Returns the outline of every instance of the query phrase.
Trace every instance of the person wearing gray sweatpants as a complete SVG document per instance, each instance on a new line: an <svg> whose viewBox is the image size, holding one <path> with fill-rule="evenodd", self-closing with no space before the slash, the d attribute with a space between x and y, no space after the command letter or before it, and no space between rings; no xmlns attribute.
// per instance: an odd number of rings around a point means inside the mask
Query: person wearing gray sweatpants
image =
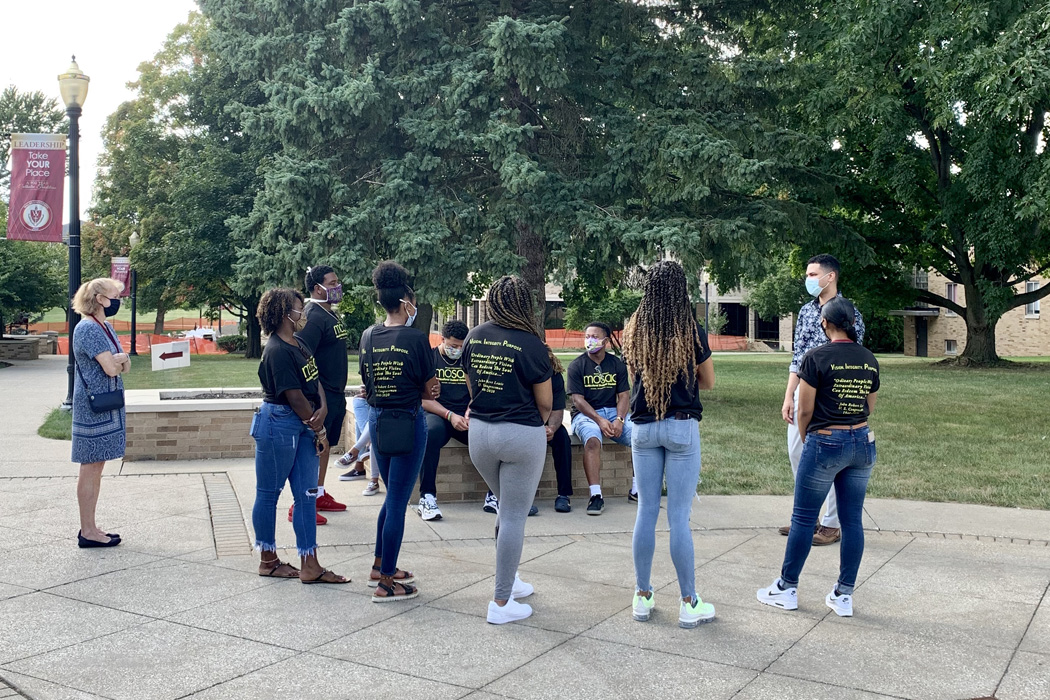
<svg viewBox="0 0 1050 700"><path fill-rule="evenodd" d="M496 525L496 571L494 597L488 607L487 622L494 624L503 624L527 618L532 614L532 607L518 601L533 593L533 587L518 578L517 571L523 545L525 524L541 475L546 456L547 440L544 426L552 410L551 367L549 350L540 338L535 326L531 291L522 279L515 277L503 277L494 283L488 294L488 313L493 320L472 328L464 342L464 362L471 399L468 412L469 453L473 463L499 501Z"/></svg>

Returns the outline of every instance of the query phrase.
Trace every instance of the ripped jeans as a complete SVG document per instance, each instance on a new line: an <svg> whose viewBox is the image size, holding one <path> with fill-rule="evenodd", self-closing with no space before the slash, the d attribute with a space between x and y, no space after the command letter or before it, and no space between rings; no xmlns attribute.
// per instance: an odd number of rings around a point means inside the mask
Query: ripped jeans
<svg viewBox="0 0 1050 700"><path fill-rule="evenodd" d="M256 550L275 552L276 548L275 530L278 499L286 481L290 484L295 504L293 523L299 557L316 555L316 507L319 461L314 442L314 434L302 421L290 406L264 402L252 420L251 434L255 441L256 498L252 513Z"/></svg>

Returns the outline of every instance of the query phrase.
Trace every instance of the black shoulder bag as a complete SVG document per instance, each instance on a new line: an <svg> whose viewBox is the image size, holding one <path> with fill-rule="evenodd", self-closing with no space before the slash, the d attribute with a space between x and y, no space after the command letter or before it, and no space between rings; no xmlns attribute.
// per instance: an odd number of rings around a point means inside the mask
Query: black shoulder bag
<svg viewBox="0 0 1050 700"><path fill-rule="evenodd" d="M377 417L376 430L372 438L377 451L387 456L397 456L411 453L415 446L415 433L416 411L400 408L382 408ZM373 351L371 338L374 325L365 331L362 338L367 357L367 366L372 385L371 392L375 402L375 376L373 364Z"/></svg>
<svg viewBox="0 0 1050 700"><path fill-rule="evenodd" d="M125 407L124 391L119 389L100 393L92 392L85 381L81 372L74 353L74 363L76 371L86 394L92 413L105 413ZM102 327L108 337L112 342L108 329ZM71 343L70 352L74 352Z"/></svg>

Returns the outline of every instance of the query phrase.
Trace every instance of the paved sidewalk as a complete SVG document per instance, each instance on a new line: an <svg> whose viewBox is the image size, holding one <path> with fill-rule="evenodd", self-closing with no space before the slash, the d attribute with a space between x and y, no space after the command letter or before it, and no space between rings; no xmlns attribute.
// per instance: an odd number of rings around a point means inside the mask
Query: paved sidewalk
<svg viewBox="0 0 1050 700"><path fill-rule="evenodd" d="M68 463L68 444L37 439L34 429L64 394L62 367L49 359L0 370L0 401L17 449L0 451L0 698L13 691L30 698L414 698L716 698L757 699L996 698L1003 700L1050 697L1050 513L971 506L871 500L867 510L867 545L852 619L836 618L822 602L836 575L838 547L815 548L804 573L797 613L759 606L753 593L775 577L786 541L774 532L791 510L788 497L702 497L693 509L699 594L717 606L718 619L693 631L677 628L677 589L665 532L659 533L654 575L658 610L647 624L631 620L633 507L617 498L601 517L586 517L581 496L572 514L554 514L552 503L540 502L541 516L529 519L520 575L536 586L533 618L498 628L484 622L493 574L492 518L476 504L441 505L446 519L430 524L409 513L401 563L419 576L420 598L396 604L372 605L366 585L379 498L362 497L360 481L331 485L334 495L351 506L319 530L322 563L355 579L347 586L308 586L256 576L246 519L254 496L249 460L108 464L98 511L102 525L125 536L124 545L107 551L76 549L75 466ZM278 542L293 545L290 523L279 517Z"/></svg>

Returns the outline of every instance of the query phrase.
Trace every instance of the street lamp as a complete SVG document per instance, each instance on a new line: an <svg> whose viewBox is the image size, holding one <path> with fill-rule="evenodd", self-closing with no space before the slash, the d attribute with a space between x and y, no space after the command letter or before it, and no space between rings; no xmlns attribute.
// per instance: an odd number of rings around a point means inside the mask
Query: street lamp
<svg viewBox="0 0 1050 700"><path fill-rule="evenodd" d="M131 345L129 355L137 356L137 329L136 322L137 316L136 312L137 290L137 275L132 263L130 270L131 300ZM129 240L130 250L132 251L140 244L140 236L137 231L130 235Z"/></svg>
<svg viewBox="0 0 1050 700"><path fill-rule="evenodd" d="M73 348L73 336L76 325L80 318L73 308L72 299L81 283L80 219L79 204L79 120L89 87L89 77L81 72L73 55L72 61L66 72L58 76L60 94L67 108L66 112L69 119L69 177L70 181L69 252L68 280L69 290L68 330L69 350L67 396L62 405L63 410L72 412L73 400L75 363Z"/></svg>

